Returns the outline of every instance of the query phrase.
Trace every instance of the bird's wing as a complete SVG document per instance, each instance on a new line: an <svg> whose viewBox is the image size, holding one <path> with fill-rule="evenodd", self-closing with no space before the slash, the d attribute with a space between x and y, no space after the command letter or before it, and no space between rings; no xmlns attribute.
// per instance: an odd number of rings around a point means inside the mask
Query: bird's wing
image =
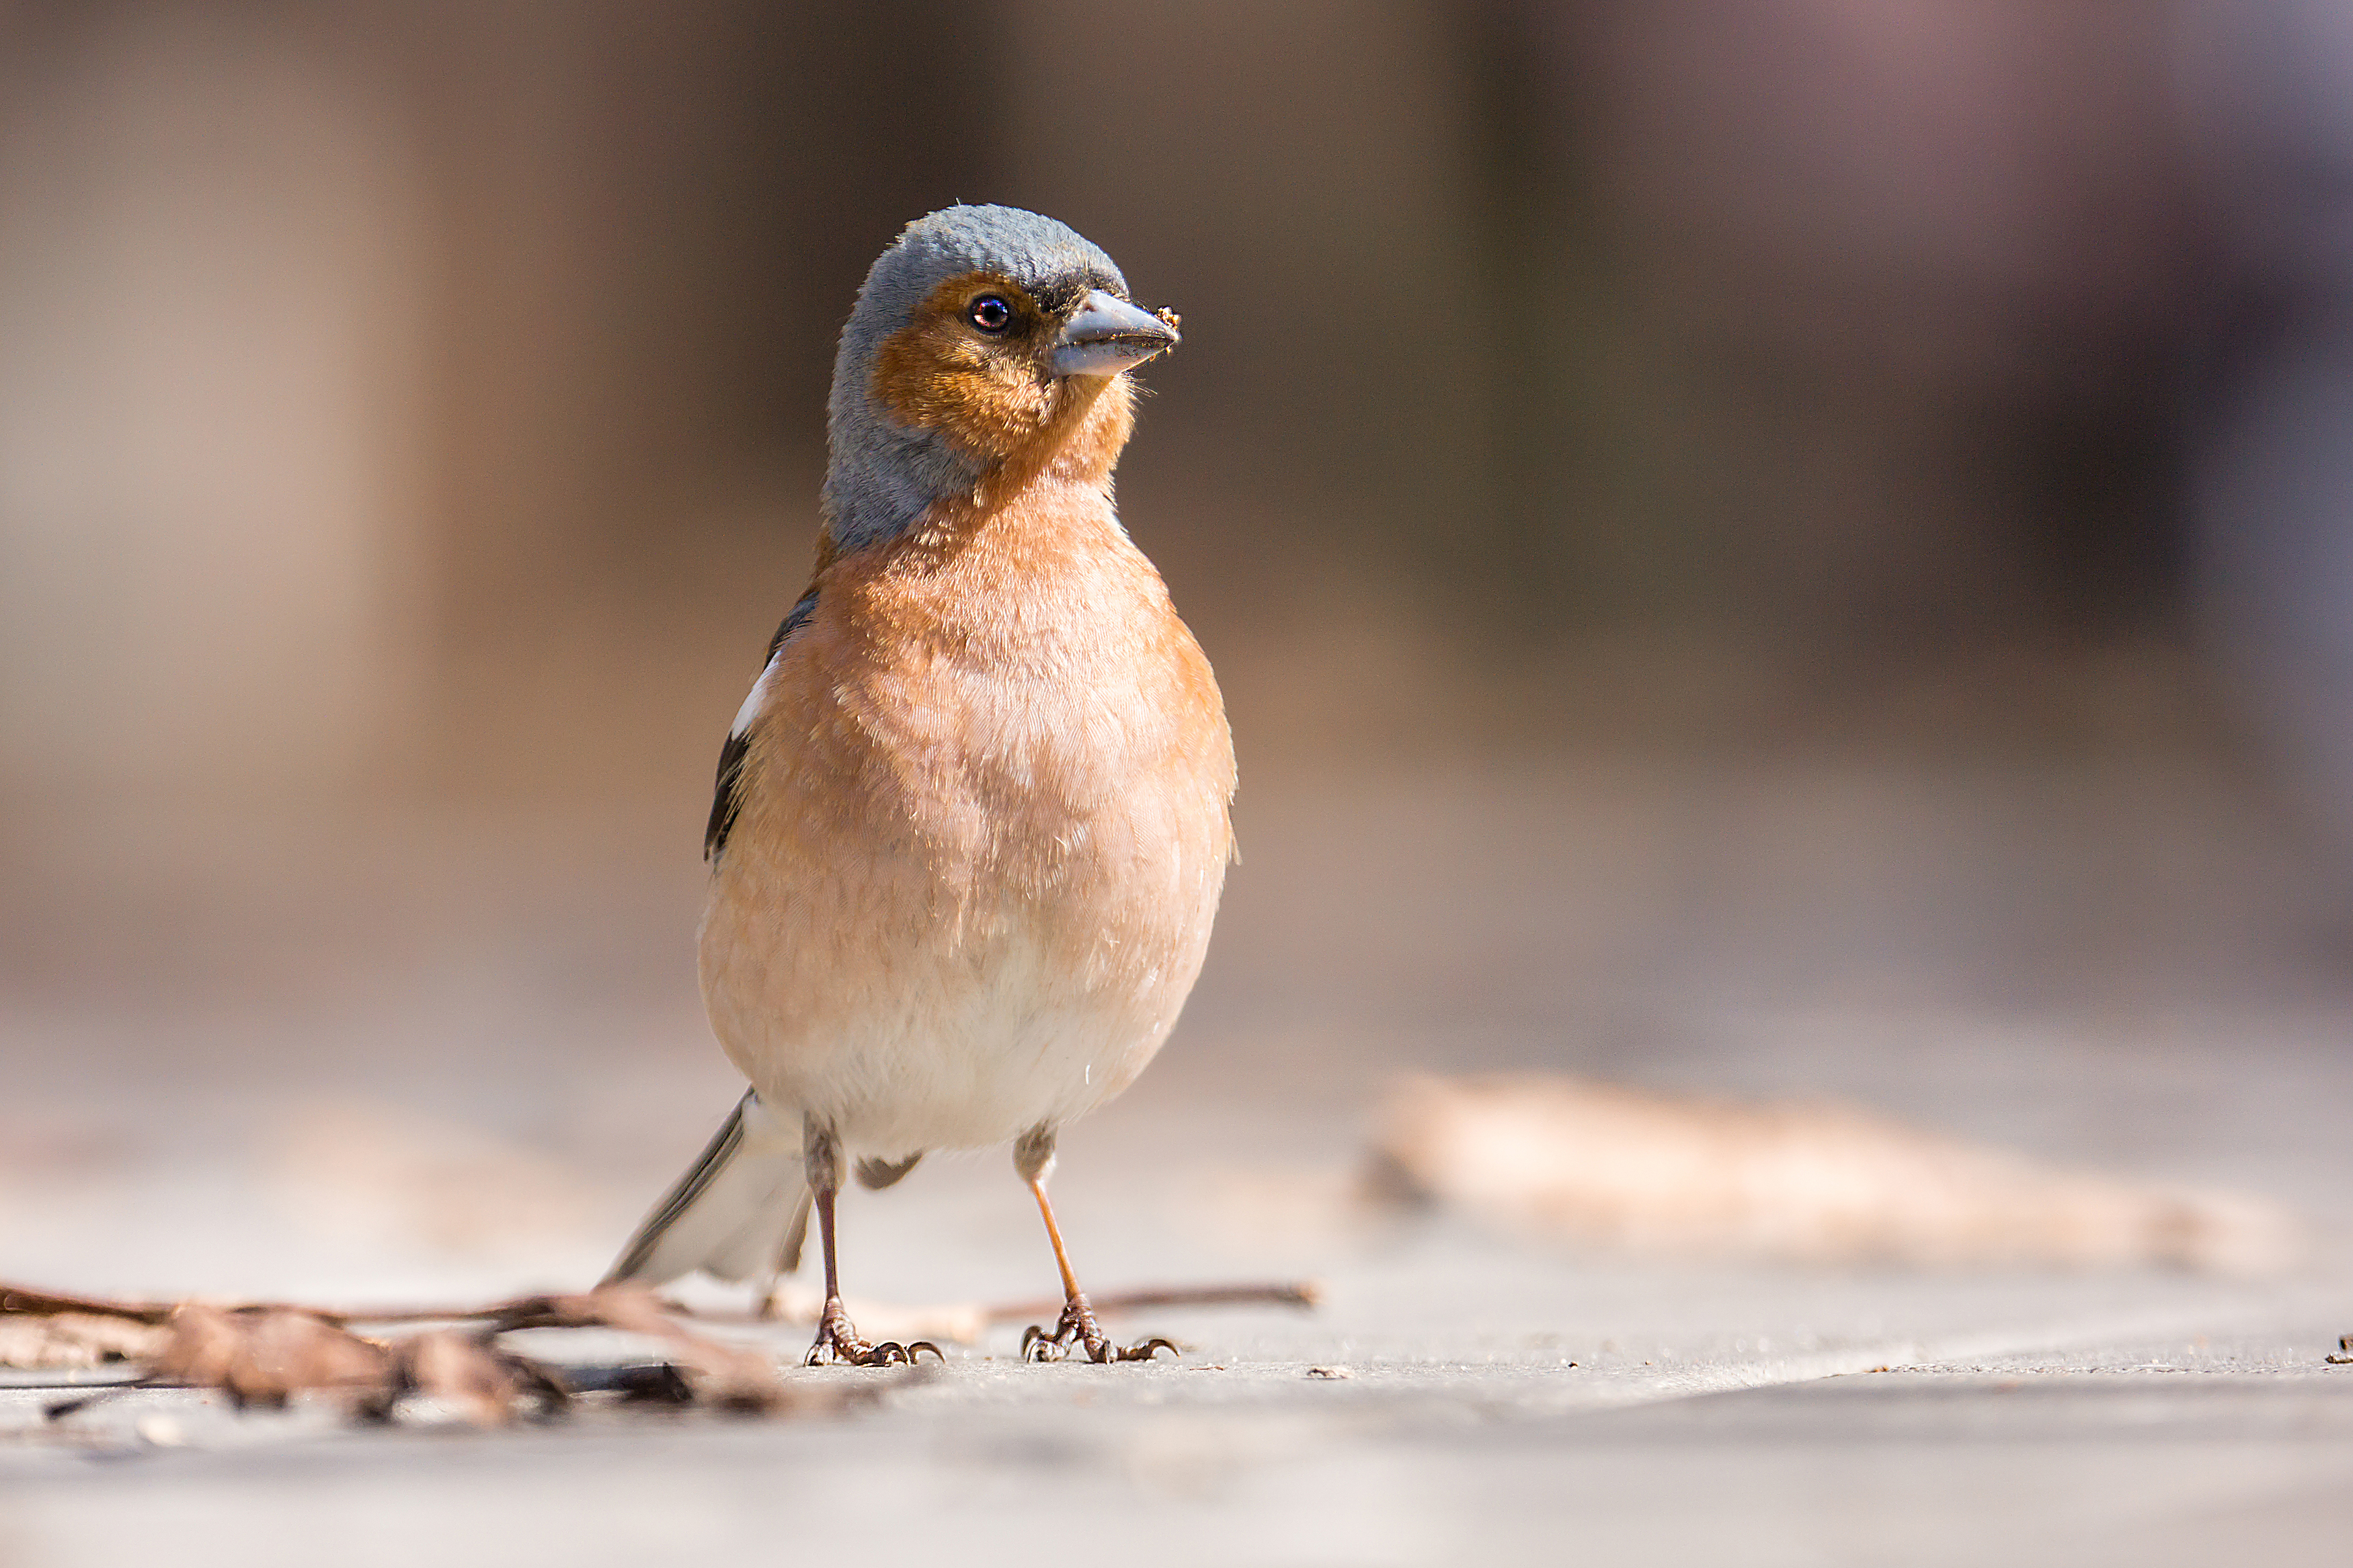
<svg viewBox="0 0 2353 1568"><path fill-rule="evenodd" d="M725 740L717 769L713 800L706 827L705 859L716 861L740 813L742 775L749 746L749 731L759 716L763 703L765 680L788 638L810 619L818 603L818 590L813 586L794 606L779 626L769 646L768 656Z"/></svg>
<svg viewBox="0 0 2353 1568"><path fill-rule="evenodd" d="M808 1205L802 1138L790 1119L776 1116L754 1092L747 1092L702 1154L641 1224L605 1278L606 1284L632 1279L658 1287L699 1268L725 1281L749 1280L792 1270L798 1262Z"/></svg>

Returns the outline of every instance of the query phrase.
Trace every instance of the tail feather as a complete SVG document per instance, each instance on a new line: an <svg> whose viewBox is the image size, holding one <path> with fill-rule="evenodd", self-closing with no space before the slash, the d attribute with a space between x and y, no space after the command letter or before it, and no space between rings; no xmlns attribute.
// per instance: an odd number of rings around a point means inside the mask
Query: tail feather
<svg viewBox="0 0 2353 1568"><path fill-rule="evenodd" d="M780 1119L753 1092L747 1092L699 1159L639 1226L602 1282L661 1285L700 1268L724 1281L736 1282L765 1278L797 1267L809 1208L801 1131Z"/></svg>

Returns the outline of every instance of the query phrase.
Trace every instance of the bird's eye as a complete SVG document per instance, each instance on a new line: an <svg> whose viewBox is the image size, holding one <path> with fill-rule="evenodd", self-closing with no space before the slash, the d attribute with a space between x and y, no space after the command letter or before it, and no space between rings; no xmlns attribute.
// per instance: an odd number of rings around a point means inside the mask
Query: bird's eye
<svg viewBox="0 0 2353 1568"><path fill-rule="evenodd" d="M967 310L970 321L981 331L991 334L1003 333L1011 323L1014 312L1006 300L995 295L984 295L974 300Z"/></svg>

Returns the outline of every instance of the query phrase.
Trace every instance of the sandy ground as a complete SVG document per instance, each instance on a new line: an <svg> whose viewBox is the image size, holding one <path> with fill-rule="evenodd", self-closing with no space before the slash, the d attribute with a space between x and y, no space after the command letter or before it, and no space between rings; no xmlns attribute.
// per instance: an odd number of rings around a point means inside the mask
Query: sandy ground
<svg viewBox="0 0 2353 1568"><path fill-rule="evenodd" d="M1275 778L1244 797L1244 853L1209 972L1172 1049L1129 1097L1067 1138L1058 1192L1082 1268L1097 1288L1240 1278L1318 1279L1322 1310L1161 1313L1123 1327L1179 1338L1187 1354L1150 1367L1020 1366L1008 1326L917 1383L830 1370L884 1390L862 1414L793 1423L607 1414L508 1432L350 1432L322 1410L237 1417L192 1393L129 1394L47 1424L47 1390L0 1390L0 1563L642 1561L757 1549L858 1561L1033 1562L1044 1553L1171 1563L2337 1563L2353 1531L2353 1369L2323 1359L2353 1327L2353 942L2331 863L2226 769L2140 762L1684 768L1547 763L1438 773ZM477 1296L586 1283L735 1092L691 994L693 852L624 820L427 822L389 814L365 822L22 827L8 837L0 932L0 1276L76 1289L365 1300ZM2306 1262L2280 1278L1831 1269L1581 1253L1527 1243L1450 1214L1371 1214L1350 1199L1375 1097L1398 1070L1556 1067L1675 1091L1843 1097L1942 1131L2140 1179L2231 1186L2290 1206L2314 1227ZM1025 1197L995 1154L941 1160L845 1209L844 1271L854 1294L906 1304L1042 1295L1051 1267Z"/></svg>

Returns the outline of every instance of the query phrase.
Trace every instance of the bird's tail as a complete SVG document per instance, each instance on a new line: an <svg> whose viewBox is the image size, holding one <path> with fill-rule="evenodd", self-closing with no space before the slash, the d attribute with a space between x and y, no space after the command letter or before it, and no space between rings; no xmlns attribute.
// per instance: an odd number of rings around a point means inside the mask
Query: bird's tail
<svg viewBox="0 0 2353 1568"><path fill-rule="evenodd" d="M602 1283L635 1281L657 1287L700 1268L724 1281L763 1279L797 1268L810 1207L801 1128L780 1118L748 1090L701 1157L639 1226Z"/></svg>

